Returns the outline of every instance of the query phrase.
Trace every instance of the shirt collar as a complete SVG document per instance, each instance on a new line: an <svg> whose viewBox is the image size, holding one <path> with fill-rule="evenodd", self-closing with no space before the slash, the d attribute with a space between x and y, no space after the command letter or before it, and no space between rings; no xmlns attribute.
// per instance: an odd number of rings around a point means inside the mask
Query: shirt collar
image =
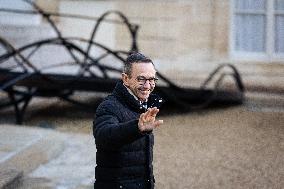
<svg viewBox="0 0 284 189"><path fill-rule="evenodd" d="M142 101L141 101L136 97L138 96L134 95L134 94L126 85L125 86L123 82L123 86L126 87L127 91L135 98L135 100L139 101L140 105L144 102ZM147 99L145 102L146 102L149 100Z"/></svg>

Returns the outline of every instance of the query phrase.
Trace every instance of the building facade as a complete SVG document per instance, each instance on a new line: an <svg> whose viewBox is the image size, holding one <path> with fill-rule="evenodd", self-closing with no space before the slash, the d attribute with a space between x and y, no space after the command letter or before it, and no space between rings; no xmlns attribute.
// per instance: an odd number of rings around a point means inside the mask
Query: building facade
<svg viewBox="0 0 284 189"><path fill-rule="evenodd" d="M231 63L239 69L243 77L244 82L249 90L266 90L284 93L284 0L141 0L57 0L35 0L39 6L48 11L63 13L68 13L98 17L106 11L111 10L118 10L127 16L131 22L139 24L138 39L139 50L151 57L155 60L158 70L182 85L193 86L199 86L202 82L214 68L223 63ZM130 44L130 38L129 34L124 26L106 23L100 29L96 40L114 49L128 49ZM85 38L90 36L93 24L81 20L55 19L62 32L68 35L77 36Z"/></svg>

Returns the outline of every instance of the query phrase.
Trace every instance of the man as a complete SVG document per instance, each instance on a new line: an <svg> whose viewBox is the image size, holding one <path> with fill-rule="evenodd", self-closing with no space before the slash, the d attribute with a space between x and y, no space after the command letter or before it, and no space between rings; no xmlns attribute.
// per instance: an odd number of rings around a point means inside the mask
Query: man
<svg viewBox="0 0 284 189"><path fill-rule="evenodd" d="M155 120L159 110L156 105L163 100L156 95L150 93L154 90L157 79L155 78L156 72L152 60L139 53L134 53L129 56L125 62L124 73L122 73L122 81L118 82L112 94L105 99L99 106L96 112L96 117L93 132L95 139L97 151L96 156L96 167L95 174L96 180L94 185L96 189L101 189L128 188L132 189L141 188L150 189L154 188L154 184L153 167L152 163L153 159L153 151L154 137L152 131L164 122L161 120Z"/></svg>

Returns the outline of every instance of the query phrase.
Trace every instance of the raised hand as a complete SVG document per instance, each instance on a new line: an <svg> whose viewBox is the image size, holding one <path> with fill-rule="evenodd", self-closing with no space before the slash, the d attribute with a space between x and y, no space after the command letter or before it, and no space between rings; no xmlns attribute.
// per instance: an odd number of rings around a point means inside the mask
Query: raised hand
<svg viewBox="0 0 284 189"><path fill-rule="evenodd" d="M149 108L146 112L141 114L138 122L138 126L140 131L143 132L147 131L151 131L155 128L159 127L162 123L163 125L163 120L156 120L157 113L159 112L159 108L158 110L155 106L154 108Z"/></svg>

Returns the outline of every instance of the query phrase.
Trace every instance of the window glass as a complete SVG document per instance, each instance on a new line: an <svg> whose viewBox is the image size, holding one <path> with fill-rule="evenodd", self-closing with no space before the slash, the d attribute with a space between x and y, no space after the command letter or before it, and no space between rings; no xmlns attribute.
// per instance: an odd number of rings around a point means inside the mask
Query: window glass
<svg viewBox="0 0 284 189"><path fill-rule="evenodd" d="M236 36L235 34L236 39L236 43L235 50L239 51L260 52L264 52L265 50L265 16L261 15L237 15L235 21L236 21L235 26L236 24Z"/></svg>
<svg viewBox="0 0 284 189"><path fill-rule="evenodd" d="M275 52L278 53L284 53L284 15L277 15L275 18Z"/></svg>
<svg viewBox="0 0 284 189"><path fill-rule="evenodd" d="M284 10L284 0L275 0L274 7L275 10Z"/></svg>
<svg viewBox="0 0 284 189"><path fill-rule="evenodd" d="M265 10L266 8L266 0L236 0L235 7L236 10Z"/></svg>

